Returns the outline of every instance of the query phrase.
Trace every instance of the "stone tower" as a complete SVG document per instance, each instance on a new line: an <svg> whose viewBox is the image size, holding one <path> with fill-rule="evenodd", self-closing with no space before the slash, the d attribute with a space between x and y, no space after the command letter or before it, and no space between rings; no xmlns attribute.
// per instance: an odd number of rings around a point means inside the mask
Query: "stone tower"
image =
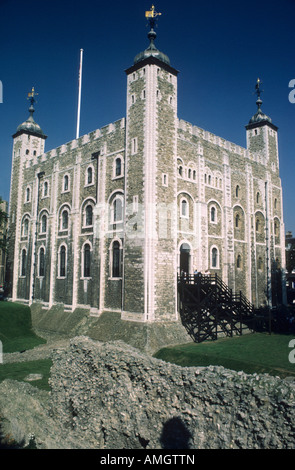
<svg viewBox="0 0 295 470"><path fill-rule="evenodd" d="M266 167L263 175L259 172L255 173L255 166L251 167L252 192L248 193L253 195L248 202L250 211L253 215L251 226L251 235L252 246L256 246L256 250L252 252L252 277L255 278L254 271L257 275L256 290L263 292L263 286L266 286L266 297L268 305L272 306L273 295L282 288L277 285L285 280L283 279L277 280L277 273L285 264L285 252L281 248L284 238L282 194L281 182L279 172L278 137L278 127L273 124L271 118L262 112L261 87L261 82L258 78L256 86L257 102L257 111L246 126L247 140L247 148L255 157L257 162ZM254 291L256 286L252 283L252 297L261 302L263 295L258 296ZM284 304L285 301L285 290L283 287L281 296ZM265 269L260 269L262 261Z"/></svg>
<svg viewBox="0 0 295 470"><path fill-rule="evenodd" d="M13 147L11 180L10 203L9 244L9 258L7 279L9 284L9 289L12 294L12 301L24 296L29 302L32 298L34 289L33 278L34 280L35 235L37 207L32 201L38 201L38 196L40 189L40 181L42 173L40 168L35 168L32 172L30 181L24 182L24 170L36 162L38 156L44 153L45 141L47 137L33 118L35 98L35 92L33 87L32 91L28 96L30 103L29 111L30 115L26 121L19 125L16 132L13 136ZM22 240L30 238L33 243L22 247ZM22 292L21 296L18 292Z"/></svg>
<svg viewBox="0 0 295 470"><path fill-rule="evenodd" d="M127 78L126 145L125 202L125 235L123 299L122 318L140 321L164 321L176 319L176 276L177 272L176 259L176 232L177 203L176 196L177 190L176 179L177 113L177 71L171 67L169 58L157 49L154 43L156 36L154 29L157 13L153 10L147 13L151 29L148 35L150 43L148 48L135 57L133 66L126 70Z"/></svg>

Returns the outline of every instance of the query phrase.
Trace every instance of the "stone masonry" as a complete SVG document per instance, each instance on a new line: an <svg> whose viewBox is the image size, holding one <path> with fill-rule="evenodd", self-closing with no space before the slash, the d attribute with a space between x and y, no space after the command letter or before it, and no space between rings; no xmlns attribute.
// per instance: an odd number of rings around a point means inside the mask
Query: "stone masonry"
<svg viewBox="0 0 295 470"><path fill-rule="evenodd" d="M258 110L246 126L246 149L178 118L177 111L177 89L178 71L170 65L170 59L154 46L155 33L152 29L149 34L150 46L136 57L132 66L126 70L127 82L126 117L44 153L46 136L33 118L34 96L31 92L30 118L18 127L13 137L11 192L9 213L8 284L11 300L32 304L39 301L48 310L61 303L67 311L84 308L97 316L107 312L117 312L125 321L148 322L175 322L179 320L177 308L177 274L183 271L191 273L195 270L216 273L236 292L242 291L255 306L285 301L284 290L277 288L279 281L283 286L285 263L283 205L279 165L277 128L268 117L261 112L261 100L257 100ZM279 299L273 295L272 285L283 292ZM275 284L272 279L279 271L282 275Z"/></svg>
<svg viewBox="0 0 295 470"><path fill-rule="evenodd" d="M84 337L72 338L69 346L53 351L53 366L51 370L51 392L38 391L33 385L6 380L0 384L0 414L3 434L22 442L28 443L29 435L34 434L37 448L58 449L282 449L294 449L295 443L294 387L284 380L266 375L251 375L215 366L183 368L151 357L121 342L99 343Z"/></svg>

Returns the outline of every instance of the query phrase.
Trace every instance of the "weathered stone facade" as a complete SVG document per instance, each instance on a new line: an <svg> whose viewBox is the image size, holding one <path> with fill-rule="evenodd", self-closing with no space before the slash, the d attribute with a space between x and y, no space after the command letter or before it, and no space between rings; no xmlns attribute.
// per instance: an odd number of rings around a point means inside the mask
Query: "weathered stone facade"
<svg viewBox="0 0 295 470"><path fill-rule="evenodd" d="M284 231L281 183L279 173L277 129L268 117L258 112L246 127L247 150L198 127L179 119L177 115L177 70L171 67L169 59L152 46L127 70L127 102L126 117L45 153L44 146L46 137L31 116L14 134L9 233L10 240L8 265L10 275L11 299L29 302L41 301L46 309L63 302L65 309L88 308L94 316L108 311L121 312L122 319L143 322L177 320L177 273L181 270L193 273L195 269L219 274L234 291L241 291L257 306L271 300L271 276L273 265L285 269Z"/></svg>

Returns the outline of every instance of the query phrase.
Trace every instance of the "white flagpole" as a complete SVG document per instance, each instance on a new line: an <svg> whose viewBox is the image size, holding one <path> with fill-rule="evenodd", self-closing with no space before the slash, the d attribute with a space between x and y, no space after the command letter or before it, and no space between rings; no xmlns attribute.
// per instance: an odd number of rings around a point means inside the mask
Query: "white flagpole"
<svg viewBox="0 0 295 470"><path fill-rule="evenodd" d="M80 117L81 99L81 95L82 77L82 69L83 53L83 49L80 49L80 58L79 77L79 87L78 104L77 121L76 140L79 136L80 122Z"/></svg>

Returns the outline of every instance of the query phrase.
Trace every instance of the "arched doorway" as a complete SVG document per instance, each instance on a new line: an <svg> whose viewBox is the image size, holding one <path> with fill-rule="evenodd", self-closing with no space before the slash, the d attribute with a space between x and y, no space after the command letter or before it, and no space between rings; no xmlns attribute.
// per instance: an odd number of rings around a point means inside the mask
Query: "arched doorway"
<svg viewBox="0 0 295 470"><path fill-rule="evenodd" d="M190 248L189 244L185 243L183 243L180 247L180 265L179 263L180 269L180 273L189 273L190 271Z"/></svg>

